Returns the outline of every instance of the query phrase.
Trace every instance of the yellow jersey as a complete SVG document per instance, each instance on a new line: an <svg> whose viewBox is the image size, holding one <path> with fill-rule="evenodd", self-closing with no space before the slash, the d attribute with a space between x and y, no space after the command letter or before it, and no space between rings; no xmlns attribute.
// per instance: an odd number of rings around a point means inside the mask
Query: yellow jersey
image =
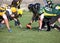
<svg viewBox="0 0 60 43"><path fill-rule="evenodd" d="M4 13L5 15L6 9L5 8L0 7L0 15L1 17Z"/></svg>

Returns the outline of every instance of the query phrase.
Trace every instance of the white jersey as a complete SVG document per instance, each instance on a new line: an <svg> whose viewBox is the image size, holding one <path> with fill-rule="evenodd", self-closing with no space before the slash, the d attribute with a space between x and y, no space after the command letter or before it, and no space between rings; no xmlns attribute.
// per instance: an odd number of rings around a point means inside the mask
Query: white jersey
<svg viewBox="0 0 60 43"><path fill-rule="evenodd" d="M11 9L5 9L9 12L10 16L12 13Z"/></svg>

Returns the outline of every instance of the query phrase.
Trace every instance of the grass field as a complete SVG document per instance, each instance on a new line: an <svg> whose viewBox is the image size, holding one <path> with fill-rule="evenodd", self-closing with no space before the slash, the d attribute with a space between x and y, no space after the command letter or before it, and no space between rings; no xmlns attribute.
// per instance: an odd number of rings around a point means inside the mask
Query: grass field
<svg viewBox="0 0 60 43"><path fill-rule="evenodd" d="M22 19L21 17L20 20L22 24L23 28L19 28L18 26L14 26L14 22L12 21L10 21L10 25L12 29L12 33L10 33L8 32L6 27L5 27L2 29L0 29L0 43L60 43L60 32L58 32L58 31L53 29L49 32L45 31L42 31L38 32L38 23L36 22L35 21L32 25L33 29L32 30L26 29L26 24L29 23L29 22L31 19L32 14L28 12L24 12L23 17L22 15ZM36 28L35 29L35 27L36 27Z"/></svg>

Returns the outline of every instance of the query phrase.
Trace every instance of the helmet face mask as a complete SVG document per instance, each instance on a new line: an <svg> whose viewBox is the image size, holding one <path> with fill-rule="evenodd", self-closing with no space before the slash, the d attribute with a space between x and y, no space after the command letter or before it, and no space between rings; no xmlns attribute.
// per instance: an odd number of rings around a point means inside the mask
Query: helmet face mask
<svg viewBox="0 0 60 43"><path fill-rule="evenodd" d="M40 3L35 3L35 9L39 10L40 8Z"/></svg>

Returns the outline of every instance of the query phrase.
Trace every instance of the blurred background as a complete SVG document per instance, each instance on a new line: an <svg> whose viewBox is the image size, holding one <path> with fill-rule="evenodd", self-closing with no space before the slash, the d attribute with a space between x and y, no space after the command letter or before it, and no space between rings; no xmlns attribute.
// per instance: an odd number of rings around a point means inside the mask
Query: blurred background
<svg viewBox="0 0 60 43"><path fill-rule="evenodd" d="M41 3L42 6L44 6L44 4L43 0L22 0L21 7L22 9L27 10L27 8L28 4L32 3L36 3L37 2ZM12 1L13 0L0 0L0 5L3 3L5 3L10 5ZM60 4L60 0L53 0L53 3L58 4Z"/></svg>

